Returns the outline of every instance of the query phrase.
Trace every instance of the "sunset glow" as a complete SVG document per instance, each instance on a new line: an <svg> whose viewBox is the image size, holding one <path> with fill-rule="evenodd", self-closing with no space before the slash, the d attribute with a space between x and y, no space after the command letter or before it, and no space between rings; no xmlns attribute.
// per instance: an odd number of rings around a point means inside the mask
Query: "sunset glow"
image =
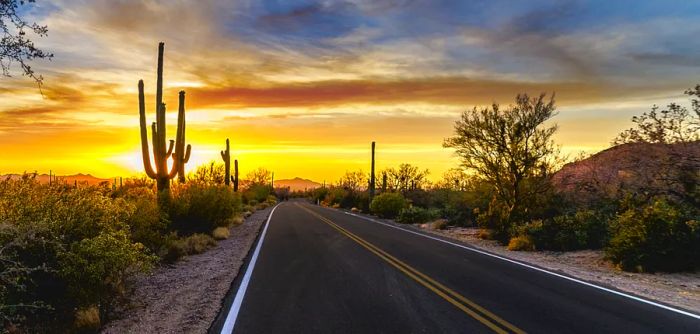
<svg viewBox="0 0 700 334"><path fill-rule="evenodd" d="M139 137L137 81L145 79L148 122L154 118L155 71L158 41L165 42L165 101L168 106L168 138L175 138L177 91L187 92L187 141L193 149L188 169L212 160L219 161L226 137L231 139L231 155L240 161L242 175L260 165L274 171L277 178L307 177L316 181L334 181L347 170L369 170L370 143L376 140L378 169L407 162L430 170L432 180L459 163L442 144L462 111L494 102L509 104L517 93L556 92L559 130L556 139L566 153L605 149L618 132L628 127L630 116L680 98L684 89L699 83L700 47L694 44L700 25L697 4L666 7L662 1L657 4L621 1L587 4L576 2L541 1L503 5L496 1L173 1L59 1L39 1L29 9L28 19L49 26L49 37L35 39L37 46L55 53L54 60L31 64L46 79L41 91L26 77L3 78L0 90L0 174L30 172L68 174L89 173L103 178L143 173Z"/></svg>

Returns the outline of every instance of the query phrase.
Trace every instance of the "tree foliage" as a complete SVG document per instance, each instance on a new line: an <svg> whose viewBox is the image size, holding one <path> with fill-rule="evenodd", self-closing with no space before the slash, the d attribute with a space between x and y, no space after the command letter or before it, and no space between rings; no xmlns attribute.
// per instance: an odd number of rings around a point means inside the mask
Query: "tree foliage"
<svg viewBox="0 0 700 334"><path fill-rule="evenodd" d="M668 104L666 109L660 109L657 105L652 106L651 110L639 116L633 116L632 121L636 126L628 129L619 134L614 140L612 144L616 145L633 142L638 143L660 143L664 144L689 142L700 140L700 98L700 84L684 92L691 98L691 110L674 102Z"/></svg>
<svg viewBox="0 0 700 334"><path fill-rule="evenodd" d="M30 32L37 36L42 37L46 36L48 32L47 26L43 26L36 23L30 23L24 20L18 13L20 7L30 3L34 3L36 0L0 0L0 27L2 30L2 37L0 40L0 66L4 76L11 76L10 70L14 62L19 64L23 74L33 79L40 85L43 79L41 75L36 74L29 64L29 61L36 59L50 59L54 56L36 47L33 42L26 33Z"/></svg>
<svg viewBox="0 0 700 334"><path fill-rule="evenodd" d="M397 168L388 168L383 171L382 175L387 174L387 188L392 191L398 191L405 194L409 190L419 189L425 186L428 182L427 177L429 174L429 170L421 170L416 166L407 163L403 163Z"/></svg>
<svg viewBox="0 0 700 334"><path fill-rule="evenodd" d="M533 99L524 93L516 97L515 104L503 109L497 104L487 107L464 112L461 117L455 124L455 135L445 140L442 146L455 149L455 153L461 158L463 168L473 172L494 188L494 205L498 206L498 222L505 223L498 228L507 233L509 222L515 213L526 214L529 208L524 204L525 199L544 191L548 186L547 178L555 164L557 148L551 138L557 129L557 125L547 126L543 124L556 114L554 97L546 101L544 93Z"/></svg>

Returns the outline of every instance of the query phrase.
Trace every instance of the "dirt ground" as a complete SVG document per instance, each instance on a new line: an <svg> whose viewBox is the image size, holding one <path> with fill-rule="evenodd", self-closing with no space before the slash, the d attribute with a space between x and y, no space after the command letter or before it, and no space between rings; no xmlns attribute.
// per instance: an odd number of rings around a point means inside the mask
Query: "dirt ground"
<svg viewBox="0 0 700 334"><path fill-rule="evenodd" d="M245 220L243 224L231 228L231 235L228 239L220 241L216 247L204 253L187 257L171 266L162 266L149 275L138 278L135 290L131 298L131 306L122 313L120 318L109 323L103 328L102 333L206 333L222 306L222 302L254 241L271 210L267 208L256 212Z"/></svg>
<svg viewBox="0 0 700 334"><path fill-rule="evenodd" d="M543 251L531 252L509 251L503 246L494 241L478 239L478 228L468 228L452 227L446 230L433 230L429 224L412 226L419 229L465 242L483 250L571 276L606 287L611 287L656 301L682 308L700 315L700 272L686 273L633 273L621 271L611 263L605 260L603 252L599 250L587 250L567 252L555 252Z"/></svg>

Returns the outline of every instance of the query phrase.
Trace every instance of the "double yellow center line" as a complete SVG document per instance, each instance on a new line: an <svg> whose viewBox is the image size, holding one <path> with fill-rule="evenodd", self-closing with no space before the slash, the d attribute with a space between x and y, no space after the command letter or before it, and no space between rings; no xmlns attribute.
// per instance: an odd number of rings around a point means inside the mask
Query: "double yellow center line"
<svg viewBox="0 0 700 334"><path fill-rule="evenodd" d="M356 242L417 282L427 288L467 314L491 329L495 332L504 334L509 333L524 334L525 332L454 291L384 251L376 246L343 228L330 220L311 210L297 203L296 205L303 209Z"/></svg>

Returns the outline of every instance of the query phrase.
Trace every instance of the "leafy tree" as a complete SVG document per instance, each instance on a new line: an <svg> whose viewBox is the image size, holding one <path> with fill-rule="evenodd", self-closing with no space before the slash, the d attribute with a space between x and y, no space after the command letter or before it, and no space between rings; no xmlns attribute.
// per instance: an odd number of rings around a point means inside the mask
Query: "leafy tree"
<svg viewBox="0 0 700 334"><path fill-rule="evenodd" d="M491 107L479 108L464 112L461 117L455 124L455 135L445 140L442 146L455 149L455 153L461 158L463 168L474 172L494 189L494 197L491 205L495 219L483 219L503 237L509 236L512 219L524 219L532 205L527 205L527 199L549 189L549 175L555 163L557 149L552 138L557 129L557 125L547 126L543 124L555 115L555 102L553 96L547 101L545 93L536 98L530 98L527 94L517 95L514 105L504 108L494 103Z"/></svg>
<svg viewBox="0 0 700 334"><path fill-rule="evenodd" d="M250 187L250 185L270 185L272 178L272 172L262 167L254 170L248 173L246 177L246 181Z"/></svg>
<svg viewBox="0 0 700 334"><path fill-rule="evenodd" d="M396 168L389 168L383 171L387 176L387 185L388 189L401 192L405 194L407 191L422 188L427 182L427 175L429 175L429 170L421 170L416 166L405 163Z"/></svg>
<svg viewBox="0 0 700 334"><path fill-rule="evenodd" d="M2 37L0 40L0 65L3 75L9 77L11 66L13 63L18 63L22 70L23 75L27 76L33 79L40 85L43 80L42 75L36 75L34 71L29 64L29 61L36 59L50 59L54 56L36 47L31 39L27 38L27 32L31 32L40 37L46 36L48 32L47 26L42 26L35 23L30 23L21 18L18 12L21 6L35 2L35 0L0 0L0 27L2 30Z"/></svg>
<svg viewBox="0 0 700 334"><path fill-rule="evenodd" d="M667 108L659 110L659 106L653 105L651 111L646 112L639 116L634 116L631 121L636 124L636 127L630 128L622 132L614 139L613 144L616 145L627 143L660 143L665 144L690 142L700 140L700 96L700 84L694 87L685 91L686 95L697 98L691 98L691 110L674 102L670 103Z"/></svg>
<svg viewBox="0 0 700 334"><path fill-rule="evenodd" d="M342 176L338 182L338 186L350 191L354 192L358 192L363 190L368 185L368 181L366 175L360 170L358 171L348 171Z"/></svg>
<svg viewBox="0 0 700 334"><path fill-rule="evenodd" d="M653 160L649 166L629 166L635 171L637 178L644 181L639 183L641 192L648 195L648 199L652 200L656 196L666 196L675 201L679 201L694 207L700 206L700 159L695 148L700 138L700 84L684 92L690 99L691 105L690 109L673 102L669 104L666 109L661 109L657 106L653 106L651 111L633 117L632 121L636 126L623 131L613 141L614 145L630 143L654 144L658 147L650 147L646 151Z"/></svg>

